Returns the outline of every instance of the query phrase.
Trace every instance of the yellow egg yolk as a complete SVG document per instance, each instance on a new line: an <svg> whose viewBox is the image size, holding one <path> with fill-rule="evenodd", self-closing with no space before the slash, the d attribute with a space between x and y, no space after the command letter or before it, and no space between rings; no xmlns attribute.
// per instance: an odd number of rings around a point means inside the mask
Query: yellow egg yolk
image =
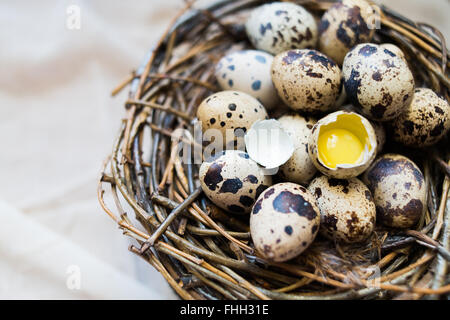
<svg viewBox="0 0 450 320"><path fill-rule="evenodd" d="M318 144L319 156L325 165L331 168L336 168L337 165L348 164L355 164L359 162L363 153L364 147L360 140L357 136L348 130L335 128L337 129L331 129L321 133L318 140Z"/></svg>

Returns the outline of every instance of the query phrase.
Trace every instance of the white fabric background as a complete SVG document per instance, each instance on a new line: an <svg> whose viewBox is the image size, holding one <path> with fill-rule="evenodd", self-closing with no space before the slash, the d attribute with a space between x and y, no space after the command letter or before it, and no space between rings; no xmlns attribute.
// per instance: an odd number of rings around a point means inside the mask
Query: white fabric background
<svg viewBox="0 0 450 320"><path fill-rule="evenodd" d="M0 298L59 299L172 299L177 298L165 281L155 270L128 251L129 241L99 207L96 196L96 180L101 163L110 150L123 113L122 104L126 97L126 92L113 99L110 95L111 90L135 68L175 14L183 5L182 0L136 0L132 1L106 0L59 0L55 1L1 1L0 6L0 216ZM447 18L450 7L448 0L397 0L385 2L414 19L428 22L440 28L449 39L450 28ZM66 29L67 7L75 4L81 8L81 30ZM81 276L81 290L72 290L66 285L75 265Z"/></svg>

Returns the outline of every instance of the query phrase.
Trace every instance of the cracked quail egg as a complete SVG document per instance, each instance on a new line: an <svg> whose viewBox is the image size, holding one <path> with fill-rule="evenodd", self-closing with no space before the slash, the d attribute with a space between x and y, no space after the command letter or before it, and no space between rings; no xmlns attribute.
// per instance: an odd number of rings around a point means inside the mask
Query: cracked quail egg
<svg viewBox="0 0 450 320"><path fill-rule="evenodd" d="M318 34L316 21L312 15L301 6L293 3L283 2L274 2L257 7L253 10L245 25L247 36L255 48L266 51L273 54L277 54L289 49L296 49L311 48L316 46Z"/></svg>
<svg viewBox="0 0 450 320"><path fill-rule="evenodd" d="M394 132L393 136L395 140L411 147L423 147L433 145L446 135L450 128L450 107L447 101L439 96L433 91L427 88L420 88L415 90L413 101L402 114L391 123Z"/></svg>
<svg viewBox="0 0 450 320"><path fill-rule="evenodd" d="M215 74L219 84L223 90L235 90L247 93L260 101L268 110L276 105L279 100L271 79L270 69L273 60L273 56L265 52L256 50L241 50L229 54L223 57L217 64L215 70Z"/></svg>
<svg viewBox="0 0 450 320"><path fill-rule="evenodd" d="M402 228L409 228L415 225L422 215L426 206L426 188L423 174L414 162L404 156L396 154L387 154L378 158L364 174L363 180L369 188L373 196L377 212L377 221L378 221L389 227Z"/></svg>
<svg viewBox="0 0 450 320"><path fill-rule="evenodd" d="M278 54L274 59L272 66L272 79L279 96L290 108L296 111L311 113L327 112L334 108L337 99L340 93L341 77L341 72L338 66L329 58L316 50L291 50Z"/></svg>
<svg viewBox="0 0 450 320"><path fill-rule="evenodd" d="M295 149L293 154L287 162L280 167L281 174L286 180L301 184L307 184L313 177L317 170L314 165L309 156L308 149L309 138L311 134L311 131L316 121L315 119L298 115L286 115L277 120L281 123L283 128L292 139Z"/></svg>
<svg viewBox="0 0 450 320"><path fill-rule="evenodd" d="M319 24L319 50L328 56L341 66L345 56L355 45L362 43L370 42L375 32L375 27L371 28L374 24L376 20L376 12L367 1L361 0L342 0L334 4L324 14Z"/></svg>
<svg viewBox="0 0 450 320"><path fill-rule="evenodd" d="M311 160L319 171L328 176L340 179L345 179L355 177L365 171L373 161L376 155L377 149L377 140L375 132L371 124L368 120L356 113L342 111L338 111L328 115L317 122L314 126L310 137L308 150Z"/></svg>
<svg viewBox="0 0 450 320"><path fill-rule="evenodd" d="M238 137L243 139L244 134L248 131L254 122L268 118L266 110L262 104L255 98L243 92L235 91L222 91L211 95L204 100L199 106L197 112L197 117L202 124L202 128L205 138L212 134L215 139L223 139L223 145L229 149L235 147ZM210 129L216 129L216 131Z"/></svg>
<svg viewBox="0 0 450 320"><path fill-rule="evenodd" d="M253 207L250 217L250 229L251 235L254 245L257 250L264 258L277 262L286 261L302 253L314 240L318 231L320 223L320 213L313 195L305 188L299 185L292 183L279 183L267 189L261 194Z"/></svg>
<svg viewBox="0 0 450 320"><path fill-rule="evenodd" d="M255 162L251 160L247 153L236 150L226 150L204 161L201 166L199 172L201 187L208 198L215 204L221 208L233 213L242 214L250 212L255 201L262 192L272 184L271 176L265 175L262 168Z"/></svg>
<svg viewBox="0 0 450 320"><path fill-rule="evenodd" d="M376 44L371 44L365 43L357 46L350 51L346 56L343 64L344 84L346 93L352 104L361 109L364 115L374 120L381 121L389 121L399 116L407 107L411 103L414 92L414 80L413 75L405 61L394 53Z"/></svg>
<svg viewBox="0 0 450 320"><path fill-rule="evenodd" d="M374 229L376 220L376 209L370 192L366 185L357 178L345 179L336 179L323 176L314 179L307 189L315 196L321 214L320 233L330 239L348 243L359 242L367 239L372 233Z"/></svg>
<svg viewBox="0 0 450 320"><path fill-rule="evenodd" d="M377 143L377 154L379 154L382 150L386 141L386 131L384 127L382 122L375 121L371 120L369 120L375 132ZM353 106L354 105L346 105L342 107L342 110L349 112L354 112L360 114L361 114L361 111Z"/></svg>

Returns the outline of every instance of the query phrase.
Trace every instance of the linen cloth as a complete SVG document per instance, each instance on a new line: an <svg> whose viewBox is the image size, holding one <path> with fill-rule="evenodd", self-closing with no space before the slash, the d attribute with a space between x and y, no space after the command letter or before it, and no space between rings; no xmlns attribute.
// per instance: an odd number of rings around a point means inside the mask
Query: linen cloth
<svg viewBox="0 0 450 320"><path fill-rule="evenodd" d="M0 139L1 143L0 170L0 299L176 299L176 295L157 271L127 250L131 241L123 235L101 209L97 201L96 180L102 162L110 150L124 113L122 105L126 98L126 90L114 99L110 97L110 91L136 67L168 25L171 19L185 4L180 0L139 0L129 1L107 0L68 0L48 1L0 1ZM439 28L449 38L450 29L447 17L450 7L448 0L383 1L412 19L430 23Z"/></svg>

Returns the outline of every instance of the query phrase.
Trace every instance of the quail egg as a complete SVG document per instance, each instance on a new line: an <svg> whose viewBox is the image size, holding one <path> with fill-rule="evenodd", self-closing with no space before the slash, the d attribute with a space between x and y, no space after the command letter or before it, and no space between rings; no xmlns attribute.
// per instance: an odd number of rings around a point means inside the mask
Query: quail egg
<svg viewBox="0 0 450 320"><path fill-rule="evenodd" d="M299 49L316 47L318 34L316 21L312 15L302 7L293 3L281 2L275 2L263 5L253 10L245 25L247 35L254 47L260 50L275 54L291 49Z"/></svg>
<svg viewBox="0 0 450 320"><path fill-rule="evenodd" d="M439 96L433 91L427 88L420 88L415 91L413 101L401 115L393 121L392 125L394 133L393 137L397 141L412 147L421 147L430 146L436 143L447 134L450 128L450 107L447 101Z"/></svg>
<svg viewBox="0 0 450 320"><path fill-rule="evenodd" d="M387 154L378 158L366 172L363 177L363 181L367 184L373 196L377 212L377 221L378 221L389 227L402 228L409 228L415 225L423 214L426 204L426 188L423 175L417 165L409 159L401 155L395 154Z"/></svg>
<svg viewBox="0 0 450 320"><path fill-rule="evenodd" d="M291 183L279 183L267 189L260 195L253 208L250 217L250 229L251 235L254 245L257 250L264 258L277 262L287 261L303 252L314 240L320 225L320 213L313 195L305 188L299 185Z"/></svg>
<svg viewBox="0 0 450 320"><path fill-rule="evenodd" d="M253 97L245 93L237 91L221 91L206 98L199 106L197 112L197 117L202 124L202 128L205 138L210 134L216 139L222 139L224 145L227 149L234 148L239 136L242 140L242 145L244 135L254 122L267 118L267 112L263 105Z"/></svg>
<svg viewBox="0 0 450 320"><path fill-rule="evenodd" d="M214 156L203 162L199 170L200 182L203 191L210 200L219 207L233 213L242 214L250 212L255 201L262 192L272 184L272 180L270 176L266 176L263 171L245 152L236 150L226 150Z"/></svg>
<svg viewBox="0 0 450 320"><path fill-rule="evenodd" d="M273 56L263 51L251 50L242 50L234 52L223 57L216 66L215 70L215 74L219 84L223 90L236 90L247 93L260 101L268 109L273 108L279 100L271 79L270 69L273 60Z"/></svg>
<svg viewBox="0 0 450 320"><path fill-rule="evenodd" d="M362 43L370 42L375 32L376 12L367 1L361 0L344 0L337 2L328 9L323 16L319 24L319 50L331 58L341 66L345 56L355 45Z"/></svg>
<svg viewBox="0 0 450 320"><path fill-rule="evenodd" d="M353 112L338 111L328 115L317 122L314 126L310 137L308 150L311 160L319 171L328 176L339 179L345 179L356 177L368 168L375 158L377 149L377 140L375 132L370 122L363 117Z"/></svg>
<svg viewBox="0 0 450 320"><path fill-rule="evenodd" d="M309 156L308 149L308 144L312 129L317 120L310 118L297 115L285 115L278 120L281 124L283 128L292 139L295 149L293 154L289 160L285 164L280 167L281 173L284 178L289 181L301 184L307 184L313 177L317 170L314 165Z"/></svg>
<svg viewBox="0 0 450 320"><path fill-rule="evenodd" d="M326 112L333 108L340 92L341 74L339 67L330 59L318 51L304 49L302 50L291 50L278 54L274 59L272 66L272 79L278 94L287 105L293 110L311 113Z"/></svg>
<svg viewBox="0 0 450 320"><path fill-rule="evenodd" d="M336 179L323 176L314 179L309 186L308 190L315 196L321 214L320 233L330 239L348 243L359 242L367 239L372 233L374 229L376 220L376 209L370 192L366 185L357 178L345 179Z"/></svg>
<svg viewBox="0 0 450 320"><path fill-rule="evenodd" d="M346 56L343 64L344 84L347 96L353 105L360 108L365 115L373 120L384 121L392 120L401 114L411 102L414 94L414 78L408 66L405 61L394 53L375 44L369 44L361 44L352 49Z"/></svg>

